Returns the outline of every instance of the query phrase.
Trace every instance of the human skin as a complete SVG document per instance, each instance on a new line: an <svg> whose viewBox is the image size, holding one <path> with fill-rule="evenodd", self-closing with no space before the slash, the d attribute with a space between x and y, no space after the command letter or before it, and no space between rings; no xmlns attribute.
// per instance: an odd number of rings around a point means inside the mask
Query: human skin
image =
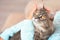
<svg viewBox="0 0 60 40"><path fill-rule="evenodd" d="M4 40L1 38L0 36L0 40Z"/></svg>

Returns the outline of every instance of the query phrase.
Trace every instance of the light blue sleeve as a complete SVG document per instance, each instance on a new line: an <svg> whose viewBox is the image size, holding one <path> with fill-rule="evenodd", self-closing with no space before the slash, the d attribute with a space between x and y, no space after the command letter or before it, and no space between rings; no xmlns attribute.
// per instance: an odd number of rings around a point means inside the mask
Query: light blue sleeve
<svg viewBox="0 0 60 40"><path fill-rule="evenodd" d="M21 31L21 27L22 27L24 22L22 21L23 22L19 22L19 23L14 25L9 28L7 28L4 32L0 34L0 37L4 39L4 40L8 40L9 38L9 36L13 36L13 34L19 31L20 29Z"/></svg>
<svg viewBox="0 0 60 40"><path fill-rule="evenodd" d="M53 23L55 28L55 32L50 36L48 40L60 40L60 11L56 12L56 15L55 15Z"/></svg>
<svg viewBox="0 0 60 40"><path fill-rule="evenodd" d="M33 40L34 32L34 27L32 21L33 20L25 20L15 25L10 28L6 29L1 35L0 33L0 38L1 36L4 40L8 40L9 36L14 36L12 35L20 30L21 30L21 40Z"/></svg>
<svg viewBox="0 0 60 40"><path fill-rule="evenodd" d="M32 22L32 20L26 20L24 21L24 25L25 26L21 27L21 40L34 40L34 26Z"/></svg>

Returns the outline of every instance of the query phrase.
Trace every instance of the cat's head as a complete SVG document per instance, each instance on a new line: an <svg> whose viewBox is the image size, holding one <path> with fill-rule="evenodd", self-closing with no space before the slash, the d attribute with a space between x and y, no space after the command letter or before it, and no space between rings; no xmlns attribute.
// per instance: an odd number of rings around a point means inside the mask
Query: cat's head
<svg viewBox="0 0 60 40"><path fill-rule="evenodd" d="M35 19L39 19L41 21L46 20L48 16L47 13L46 9L42 8L40 10L36 10L34 13L33 18Z"/></svg>
<svg viewBox="0 0 60 40"><path fill-rule="evenodd" d="M45 8L41 8L40 10L36 10L34 13L33 17L33 21L36 27L37 25L37 27L40 26L41 26L45 29L47 29L49 25L49 21L48 23L49 18L47 12Z"/></svg>

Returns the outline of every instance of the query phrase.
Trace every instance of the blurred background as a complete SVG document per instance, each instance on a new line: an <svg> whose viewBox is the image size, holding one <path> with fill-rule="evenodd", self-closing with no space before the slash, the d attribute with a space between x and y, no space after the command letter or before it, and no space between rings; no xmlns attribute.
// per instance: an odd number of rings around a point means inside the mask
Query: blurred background
<svg viewBox="0 0 60 40"><path fill-rule="evenodd" d="M25 6L26 6L29 1L30 0L0 0L0 30L2 28L4 23L11 12L17 12L24 13Z"/></svg>

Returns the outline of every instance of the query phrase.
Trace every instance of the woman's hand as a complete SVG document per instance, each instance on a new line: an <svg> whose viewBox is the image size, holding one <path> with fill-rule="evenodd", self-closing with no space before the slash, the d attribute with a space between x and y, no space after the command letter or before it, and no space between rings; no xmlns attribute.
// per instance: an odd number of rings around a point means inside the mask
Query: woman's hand
<svg viewBox="0 0 60 40"><path fill-rule="evenodd" d="M32 19L34 11L36 10L36 5L32 2L28 3L28 5L26 6L25 13L25 18L28 19Z"/></svg>
<svg viewBox="0 0 60 40"><path fill-rule="evenodd" d="M0 36L0 40L4 40L1 38Z"/></svg>

